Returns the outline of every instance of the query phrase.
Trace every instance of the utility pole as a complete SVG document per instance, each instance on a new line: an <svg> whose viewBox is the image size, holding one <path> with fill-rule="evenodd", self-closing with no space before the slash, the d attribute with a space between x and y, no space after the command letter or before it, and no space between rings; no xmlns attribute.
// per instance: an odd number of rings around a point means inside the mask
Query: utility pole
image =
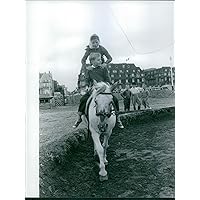
<svg viewBox="0 0 200 200"><path fill-rule="evenodd" d="M172 66L173 68L172 63L172 57L170 56L169 60L170 58L170 63L171 75L171 83L172 87L174 87L173 82L173 73Z"/></svg>

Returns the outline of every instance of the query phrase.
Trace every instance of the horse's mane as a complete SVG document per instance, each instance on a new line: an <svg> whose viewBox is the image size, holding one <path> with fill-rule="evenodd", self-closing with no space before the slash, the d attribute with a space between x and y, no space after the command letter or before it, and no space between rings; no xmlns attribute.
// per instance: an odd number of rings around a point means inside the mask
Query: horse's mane
<svg viewBox="0 0 200 200"><path fill-rule="evenodd" d="M110 88L110 85L104 82L100 82L96 83L93 87L93 94L92 95L93 97L98 95L99 94L103 92L105 92L106 89Z"/></svg>

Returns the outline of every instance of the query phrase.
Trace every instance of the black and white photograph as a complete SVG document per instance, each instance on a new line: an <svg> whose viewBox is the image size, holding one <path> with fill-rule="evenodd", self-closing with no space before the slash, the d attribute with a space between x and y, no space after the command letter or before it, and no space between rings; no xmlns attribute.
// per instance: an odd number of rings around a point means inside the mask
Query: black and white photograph
<svg viewBox="0 0 200 200"><path fill-rule="evenodd" d="M139 198L144 199L148 198L175 199L175 93L174 36L174 1L46 1L26 1L27 21L27 50L28 64L35 67L37 75L37 83L39 118L39 198Z"/></svg>

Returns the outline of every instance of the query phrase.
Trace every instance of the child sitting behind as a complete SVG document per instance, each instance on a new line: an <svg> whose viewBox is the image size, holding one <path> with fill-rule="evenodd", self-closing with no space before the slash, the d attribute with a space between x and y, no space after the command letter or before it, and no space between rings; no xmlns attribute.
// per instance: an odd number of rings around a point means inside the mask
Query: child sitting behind
<svg viewBox="0 0 200 200"><path fill-rule="evenodd" d="M100 45L100 40L98 35L94 34L90 37L90 42L88 46L87 46L85 50L86 50L86 51L81 61L83 67L86 66L86 61L90 54L93 53L100 53L101 57L101 64L104 64L101 66L105 66L104 67L112 61L112 57L111 56L108 52L104 47ZM104 55L107 59L106 62L104 59Z"/></svg>
<svg viewBox="0 0 200 200"><path fill-rule="evenodd" d="M112 58L108 51L102 46L100 44L100 40L98 35L94 34L90 37L90 40L89 45L85 48L86 51L82 59L81 60L82 66L82 70L85 71L91 68L91 66L86 66L86 62L91 53L99 53L101 56L101 61L102 67L106 67L112 60ZM83 86L80 86L80 81L79 79L78 85L79 89L84 90ZM106 61L105 59L106 56Z"/></svg>
<svg viewBox="0 0 200 200"><path fill-rule="evenodd" d="M87 87L91 87L93 86L93 82L94 80L97 82L103 82L111 84L111 80L107 69L104 67L102 67L101 54L99 53L91 53L89 57L90 62L92 66L91 69L87 70L86 77L86 81L85 79L86 85ZM89 93L91 92L88 92L82 96L80 100L80 104L78 110L78 118L76 122L73 127L74 128L78 127L78 126L82 121L81 115L85 114L85 109L87 101L91 94ZM119 110L119 103L117 98L113 95L113 99L115 106L116 110L117 122L119 128L124 128L124 126L123 126L119 116L118 114Z"/></svg>

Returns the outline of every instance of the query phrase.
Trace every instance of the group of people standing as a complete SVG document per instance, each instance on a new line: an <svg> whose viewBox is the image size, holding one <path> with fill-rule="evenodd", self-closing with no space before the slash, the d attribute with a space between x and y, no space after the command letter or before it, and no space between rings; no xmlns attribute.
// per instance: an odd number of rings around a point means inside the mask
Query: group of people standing
<svg viewBox="0 0 200 200"><path fill-rule="evenodd" d="M131 99L132 101L132 102L134 110L136 110L138 109L139 110L141 109L141 105L143 105L145 109L151 109L151 108L148 101L150 93L145 84L143 84L142 91L139 90L136 86L136 84L132 84L131 86L127 85L126 85L125 89L121 94L124 100L124 110L126 111L130 111ZM136 104L137 105L137 109L136 108Z"/></svg>

